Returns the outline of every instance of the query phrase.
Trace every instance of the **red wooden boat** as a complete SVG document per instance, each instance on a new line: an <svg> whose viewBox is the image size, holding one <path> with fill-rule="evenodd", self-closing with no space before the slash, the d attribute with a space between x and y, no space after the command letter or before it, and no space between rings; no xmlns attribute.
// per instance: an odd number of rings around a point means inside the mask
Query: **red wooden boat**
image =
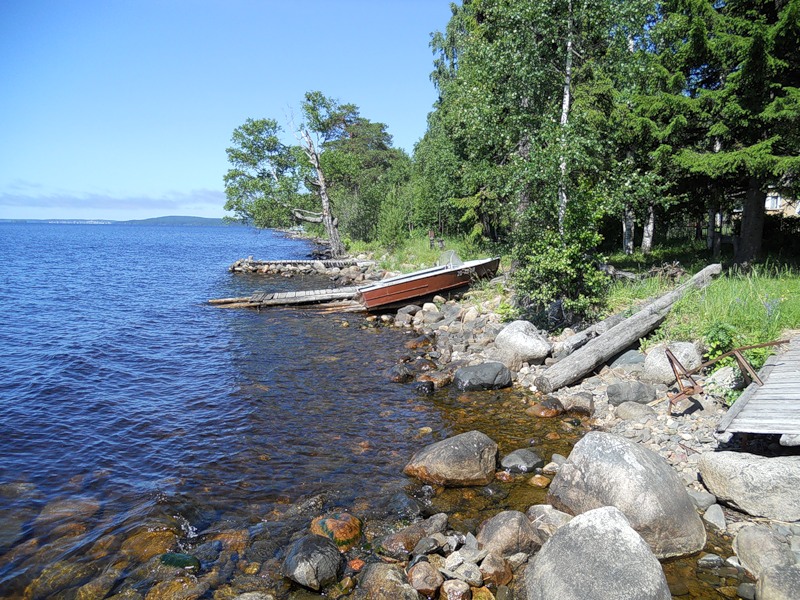
<svg viewBox="0 0 800 600"><path fill-rule="evenodd" d="M411 303L412 301L439 294L458 291L468 286L474 281L493 277L497 271L500 261L499 257L461 262L453 253L450 253L445 263L440 258L439 265L407 274L391 277L369 285L358 288L358 299L368 309L383 309Z"/></svg>

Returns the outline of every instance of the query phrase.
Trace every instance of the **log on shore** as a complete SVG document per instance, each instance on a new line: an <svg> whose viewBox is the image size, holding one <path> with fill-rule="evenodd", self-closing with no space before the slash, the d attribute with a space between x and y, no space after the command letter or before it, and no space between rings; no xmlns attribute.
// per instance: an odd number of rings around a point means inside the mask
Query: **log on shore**
<svg viewBox="0 0 800 600"><path fill-rule="evenodd" d="M582 347L550 367L534 380L534 384L539 391L549 393L576 382L655 329L664 319L674 303L682 297L689 289L696 288L701 289L710 283L713 277L721 273L721 264L712 264L700 271L688 281L669 293L665 294L643 308L632 316L619 323L604 333L590 340Z"/></svg>

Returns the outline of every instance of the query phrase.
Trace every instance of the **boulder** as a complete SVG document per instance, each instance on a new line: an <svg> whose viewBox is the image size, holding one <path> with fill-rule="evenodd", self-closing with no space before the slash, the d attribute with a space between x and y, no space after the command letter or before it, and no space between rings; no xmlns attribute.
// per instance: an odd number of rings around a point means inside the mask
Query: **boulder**
<svg viewBox="0 0 800 600"><path fill-rule="evenodd" d="M796 564L789 566L776 566L768 569L757 583L756 590L756 597L760 600L797 600L800 596L800 564Z"/></svg>
<svg viewBox="0 0 800 600"><path fill-rule="evenodd" d="M454 383L460 390L467 391L498 389L508 387L512 385L512 378L510 370L500 362L487 362L482 364L458 368L454 375Z"/></svg>
<svg viewBox="0 0 800 600"><path fill-rule="evenodd" d="M562 396L559 399L562 405L566 411L590 416L594 413L595 408L593 395L589 392L579 392L574 394Z"/></svg>
<svg viewBox="0 0 800 600"><path fill-rule="evenodd" d="M653 407L635 402L624 402L618 406L615 412L617 418L625 420L638 420L656 416L656 412Z"/></svg>
<svg viewBox="0 0 800 600"><path fill-rule="evenodd" d="M496 467L498 448L497 444L484 434L478 431L471 431L441 441L428 446L416 453L402 471L407 475L418 478L424 482L447 486L485 485L493 481Z"/></svg>
<svg viewBox="0 0 800 600"><path fill-rule="evenodd" d="M522 448L511 452L501 460L501 467L515 473L522 473L531 472L536 469L544 466L544 460L535 452L526 448Z"/></svg>
<svg viewBox="0 0 800 600"><path fill-rule="evenodd" d="M354 597L372 600L419 600L419 594L406 580L405 574L401 568L395 565L380 563L369 563L359 575L359 587Z"/></svg>
<svg viewBox="0 0 800 600"><path fill-rule="evenodd" d="M698 469L705 485L719 500L728 503L753 516L760 516L775 520L788 521L800 521L800 495L797 491L800 487L800 456L789 456L769 458L747 453L735 452L709 452L701 455L698 464Z"/></svg>
<svg viewBox="0 0 800 600"><path fill-rule="evenodd" d="M625 381L621 382L615 382L608 386L607 390L608 402L614 406L618 406L626 402L633 402L641 404L646 404L654 400L656 396L656 391L653 385L638 381Z"/></svg>
<svg viewBox="0 0 800 600"><path fill-rule="evenodd" d="M531 322L519 320L511 323L502 329L496 336L495 343L499 359L508 367L513 370L518 371L524 363L533 364L541 364L550 353L552 349L552 345L545 335L541 334Z"/></svg>
<svg viewBox="0 0 800 600"><path fill-rule="evenodd" d="M666 348L668 348L688 372L702 364L702 356L694 344L687 342L674 342L667 345L657 345L647 353L642 374L643 379L655 383L670 384L675 381L675 376L666 355Z"/></svg>
<svg viewBox="0 0 800 600"><path fill-rule="evenodd" d="M723 532L727 530L727 523L722 507L718 504L712 504L705 512L703 516L704 522L712 528Z"/></svg>
<svg viewBox="0 0 800 600"><path fill-rule="evenodd" d="M556 508L575 515L605 506L615 506L626 516L631 525L650 545L657 557L666 558L691 554L699 551L705 546L706 536L704 526L679 476L662 457L648 449L616 435L600 432L589 432L574 446L573 450L552 481L549 492L550 503Z"/></svg>
<svg viewBox="0 0 800 600"><path fill-rule="evenodd" d="M572 515L560 511L546 504L540 505L533 505L526 511L526 515L537 533L537 537L541 540L545 541L551 537L559 528L569 522L573 519Z"/></svg>
<svg viewBox="0 0 800 600"><path fill-rule="evenodd" d="M511 582L513 576L513 572L508 561L500 557L490 553L484 559L481 563L480 568L484 583L493 585L495 587L506 585Z"/></svg>
<svg viewBox="0 0 800 600"><path fill-rule="evenodd" d="M501 557L508 556L521 552L530 554L541 547L541 542L535 529L526 515L518 511L504 511L481 523L477 535L477 539L483 550Z"/></svg>
<svg viewBox="0 0 800 600"><path fill-rule="evenodd" d="M446 580L442 587L440 597L443 600L470 600L472 596L469 584L463 581L456 579Z"/></svg>
<svg viewBox="0 0 800 600"><path fill-rule="evenodd" d="M448 516L444 513L440 513L430 517L426 520L414 523L394 533L388 535L381 541L380 545L382 552L399 560L403 560L407 559L409 554L414 551L417 545L422 539L444 531L447 526Z"/></svg>
<svg viewBox="0 0 800 600"><path fill-rule="evenodd" d="M660 564L643 538L632 528L624 515L615 507L602 507L579 515L558 529L531 561L524 571L524 583L528 597L540 600L604 600L611 598L618 600L670 600L671 596L667 582Z"/></svg>
<svg viewBox="0 0 800 600"><path fill-rule="evenodd" d="M431 598L435 597L439 589L445 580L441 573L426 560L415 563L408 571L408 582L413 588L427 598Z"/></svg>
<svg viewBox="0 0 800 600"><path fill-rule="evenodd" d="M295 541L289 548L283 563L283 574L290 579L301 585L317 591L329 584L336 582L344 561L335 543L329 538L313 534L309 534Z"/></svg>
<svg viewBox="0 0 800 600"><path fill-rule="evenodd" d="M770 568L774 566L789 566L795 564L795 557L787 540L777 534L768 525L752 524L739 530L733 541L733 549L737 556L741 565L757 580Z"/></svg>

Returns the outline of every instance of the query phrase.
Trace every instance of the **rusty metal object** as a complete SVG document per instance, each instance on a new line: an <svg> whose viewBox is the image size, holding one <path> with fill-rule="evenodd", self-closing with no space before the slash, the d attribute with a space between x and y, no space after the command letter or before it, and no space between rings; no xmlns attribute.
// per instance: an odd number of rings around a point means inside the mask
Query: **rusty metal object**
<svg viewBox="0 0 800 600"><path fill-rule="evenodd" d="M676 379L680 391L674 394L668 392L670 404L668 414L672 414L673 406L682 400L704 392L704 388L691 376L729 356L734 356L745 380L748 385L752 382L756 382L760 387L763 383L756 372L743 355L741 351L784 344L790 340L778 340L770 342L740 347L732 350L700 365L691 371L687 371L674 354L667 348L665 352Z"/></svg>

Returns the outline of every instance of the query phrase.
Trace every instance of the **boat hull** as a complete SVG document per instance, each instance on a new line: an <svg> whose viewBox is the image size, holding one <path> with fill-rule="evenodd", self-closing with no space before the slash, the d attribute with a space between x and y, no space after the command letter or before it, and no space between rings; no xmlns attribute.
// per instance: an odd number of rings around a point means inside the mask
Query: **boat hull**
<svg viewBox="0 0 800 600"><path fill-rule="evenodd" d="M500 262L499 258L471 261L455 266L443 266L426 269L405 275L394 277L366 286L359 288L359 300L369 310L391 308L430 296L455 292L467 287L474 281L490 278L496 274Z"/></svg>

